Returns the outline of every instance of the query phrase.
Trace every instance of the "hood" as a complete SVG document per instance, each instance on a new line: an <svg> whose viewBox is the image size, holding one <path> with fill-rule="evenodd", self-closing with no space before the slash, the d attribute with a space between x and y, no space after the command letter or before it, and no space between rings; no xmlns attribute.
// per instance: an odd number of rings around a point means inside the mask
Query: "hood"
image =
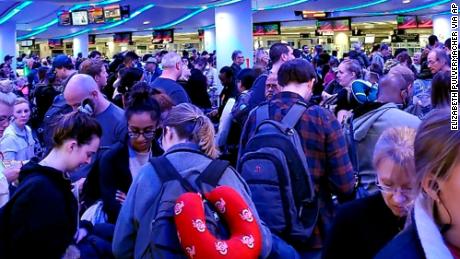
<svg viewBox="0 0 460 259"><path fill-rule="evenodd" d="M35 157L31 159L28 163L24 165L21 169L19 177L19 182L21 182L26 178L32 174L40 174L50 178L59 183L69 187L70 189L71 184L70 180L64 178L64 173L60 171L50 167L40 165L39 163L39 159Z"/></svg>
<svg viewBox="0 0 460 259"><path fill-rule="evenodd" d="M360 141L366 137L368 133L368 132L375 122L376 121L386 112L391 109L398 109L395 103L387 103L382 105L375 109L369 111L361 116L358 117L353 120L354 138L356 141Z"/></svg>

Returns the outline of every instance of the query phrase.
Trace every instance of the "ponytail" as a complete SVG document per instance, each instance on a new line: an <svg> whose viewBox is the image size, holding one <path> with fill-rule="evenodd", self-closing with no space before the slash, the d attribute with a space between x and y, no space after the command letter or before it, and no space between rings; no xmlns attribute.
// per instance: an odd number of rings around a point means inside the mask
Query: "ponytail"
<svg viewBox="0 0 460 259"><path fill-rule="evenodd" d="M203 152L208 156L214 159L219 156L219 152L215 142L215 135L214 126L208 117L205 116L201 110L192 104L182 103L172 108L165 117L163 124L165 126L173 127L176 131L179 137L183 139L187 139L199 145L202 152Z"/></svg>

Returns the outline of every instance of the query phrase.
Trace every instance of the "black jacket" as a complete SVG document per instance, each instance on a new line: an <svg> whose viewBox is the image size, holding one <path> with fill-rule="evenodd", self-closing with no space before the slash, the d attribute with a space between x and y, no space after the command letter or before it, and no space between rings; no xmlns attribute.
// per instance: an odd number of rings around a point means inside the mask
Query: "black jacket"
<svg viewBox="0 0 460 259"><path fill-rule="evenodd" d="M78 213L77 202L71 191L71 182L63 177L63 173L50 167L45 167L38 164L38 160L33 159L21 169L20 175L19 179L20 183L15 193L10 200L2 209L0 213L0 235L2 240L0 250L0 258L61 258L69 245L73 243L73 238L77 230Z"/></svg>
<svg viewBox="0 0 460 259"><path fill-rule="evenodd" d="M374 258L377 259L384 259L388 258L397 259L425 259L426 257L425 253L420 241L415 225L411 224L410 226L398 235L382 249Z"/></svg>
<svg viewBox="0 0 460 259"><path fill-rule="evenodd" d="M187 83L184 87L192 103L202 109L210 109L211 105L210 98L207 92L207 79L200 70L196 69L191 69L191 75Z"/></svg>
<svg viewBox="0 0 460 259"><path fill-rule="evenodd" d="M323 252L323 258L327 259L342 258L372 258L395 236L399 233L403 226L405 220L394 215L386 205L380 193L368 197L345 204L338 212L329 233Z"/></svg>
<svg viewBox="0 0 460 259"><path fill-rule="evenodd" d="M109 223L115 224L117 220L119 212L121 208L121 204L115 199L116 191L119 190L127 194L130 187L133 181L129 166L129 160L128 139L124 142L120 142L114 145L106 152L102 156L99 161L99 184L100 192L103 203L103 211L107 214ZM154 140L152 143L152 156L160 156L163 152L158 146Z"/></svg>

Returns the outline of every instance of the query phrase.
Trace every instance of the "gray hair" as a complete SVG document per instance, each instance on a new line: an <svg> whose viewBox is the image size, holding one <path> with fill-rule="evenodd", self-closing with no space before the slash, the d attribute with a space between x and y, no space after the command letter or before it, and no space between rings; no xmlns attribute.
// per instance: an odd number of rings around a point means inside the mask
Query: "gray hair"
<svg viewBox="0 0 460 259"><path fill-rule="evenodd" d="M14 106L17 96L13 93L14 87L14 83L10 80L3 80L1 81L0 82L0 103L2 103L8 106Z"/></svg>
<svg viewBox="0 0 460 259"><path fill-rule="evenodd" d="M168 53L164 55L162 59L161 64L163 68L172 68L176 66L176 64L181 62L181 57L175 52L168 52Z"/></svg>

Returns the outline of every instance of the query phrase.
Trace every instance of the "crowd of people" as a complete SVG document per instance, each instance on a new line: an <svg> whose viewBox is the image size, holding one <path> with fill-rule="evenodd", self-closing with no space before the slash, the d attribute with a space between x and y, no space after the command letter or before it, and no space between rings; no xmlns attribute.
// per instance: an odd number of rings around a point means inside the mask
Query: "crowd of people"
<svg viewBox="0 0 460 259"><path fill-rule="evenodd" d="M441 44L433 34L421 52L411 54L407 49L394 49L384 43L375 45L368 55L357 42L341 57L323 50L323 46L304 46L298 50L285 43L275 43L267 50L261 49L254 51L254 66L246 69L242 51L234 50L231 63L217 71L215 53L192 51L179 53L163 51L139 57L134 51L121 52L109 60L97 51L92 51L87 58L63 55L41 59L37 56L24 56L17 60L24 66L22 77L12 67L13 56L6 55L0 69L0 258L165 258L174 257L204 258L211 250L223 256L235 249L241 258L255 258L254 253L247 253L237 242L263 258L460 258L460 208L456 200L460 191L460 133L450 130L450 98L451 94L450 39ZM203 201L204 221L190 218L192 232L180 232L174 222L188 204L177 200L183 193L200 192L200 199L208 200L217 186L227 186L236 191L245 210L235 212L234 200L220 200L214 204ZM204 248L198 245L184 247L183 236L213 244ZM256 223L246 228L226 221L240 220ZM201 237L209 229L214 242ZM236 232L246 234L235 238Z"/></svg>

